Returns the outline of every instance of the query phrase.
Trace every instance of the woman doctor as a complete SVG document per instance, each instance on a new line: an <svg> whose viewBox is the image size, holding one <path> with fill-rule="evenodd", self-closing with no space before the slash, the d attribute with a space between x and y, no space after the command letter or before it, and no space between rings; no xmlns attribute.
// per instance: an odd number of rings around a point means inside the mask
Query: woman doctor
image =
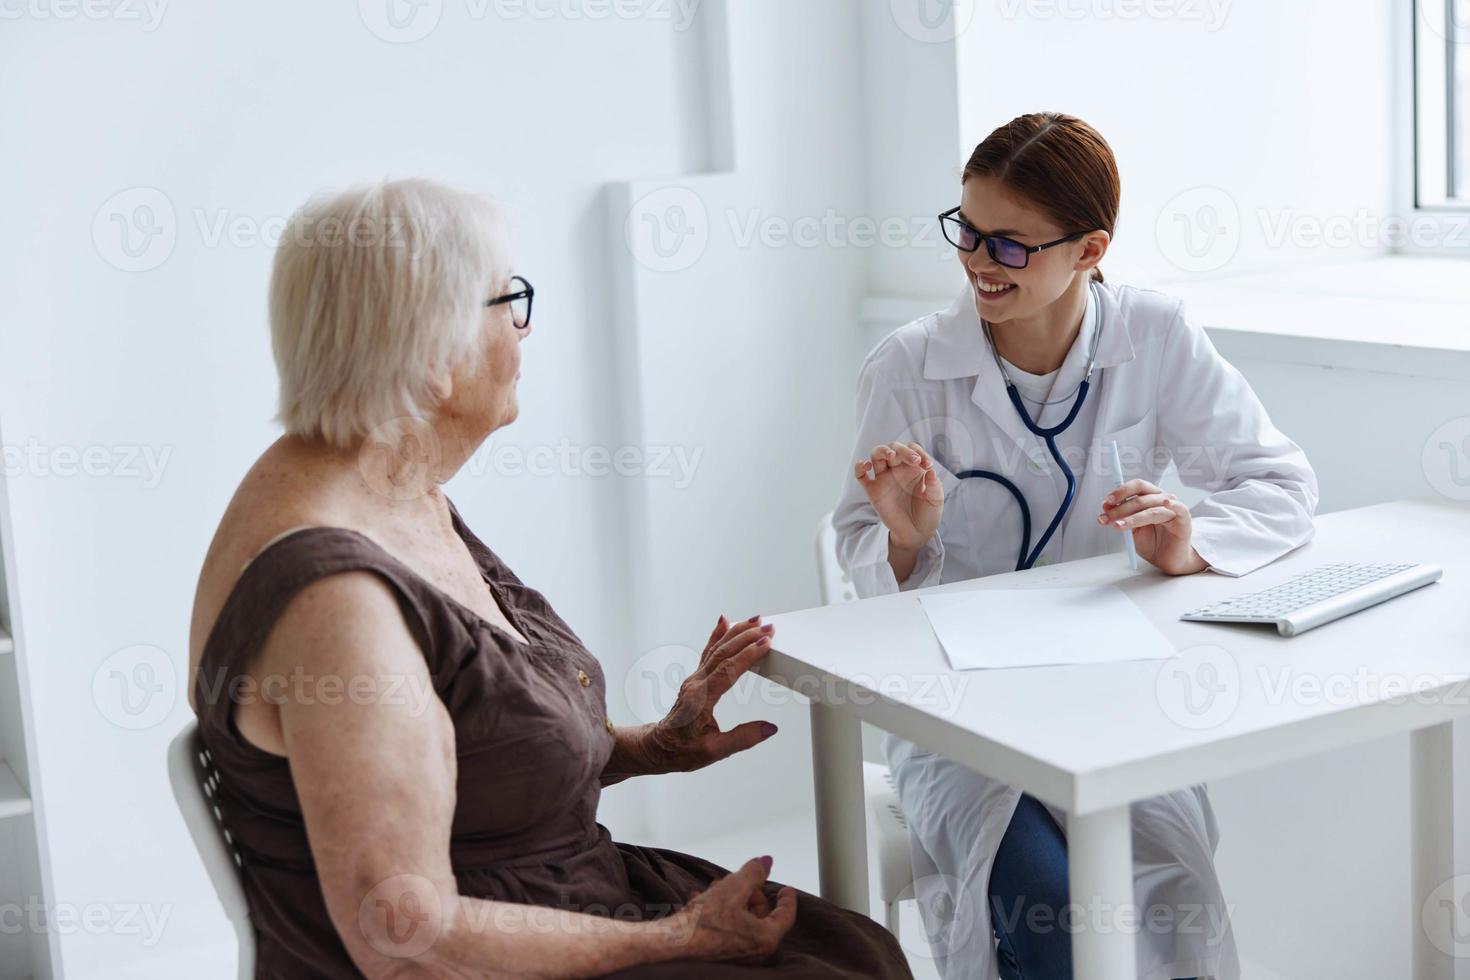
<svg viewBox="0 0 1470 980"><path fill-rule="evenodd" d="M1137 554L1165 574L1246 574L1308 541L1318 494L1315 477L1301 449L1275 428L1248 384L1166 294L1104 282L1099 268L1117 220L1120 186L1112 151L1097 131L1073 116L1040 112L1015 118L980 143L963 172L961 205L941 218L946 237L956 248L969 285L951 307L898 329L869 355L858 381L858 449L834 519L840 558L861 596L888 593L1121 550L1121 535L1131 535ZM920 876L918 898L936 942L936 959L945 978L1071 978L1065 814L1017 790L889 735L885 747L911 831L916 867L939 872ZM1198 785L1132 805L1139 976L1148 980L1239 976L1235 945L1212 859L1218 835L1206 789ZM1190 509L1156 482L1171 460L1185 483L1210 494ZM1104 452L1116 439L1127 479L1119 486ZM946 909L965 920L943 923L935 909Z"/></svg>

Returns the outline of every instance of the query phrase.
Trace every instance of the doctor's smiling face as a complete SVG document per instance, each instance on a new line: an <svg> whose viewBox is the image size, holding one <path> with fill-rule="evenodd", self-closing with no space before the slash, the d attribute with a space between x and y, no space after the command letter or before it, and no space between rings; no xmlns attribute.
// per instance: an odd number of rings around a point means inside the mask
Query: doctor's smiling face
<svg viewBox="0 0 1470 980"><path fill-rule="evenodd" d="M973 289L981 318L992 324L1010 323L1009 339L997 335L997 344L1015 343L1022 338L1060 348L1035 359L1041 362L1059 361L1082 319L1089 279L1102 281L1098 264L1106 253L1116 223L1120 198L1120 181L1113 153L1101 134L1081 119L1060 113L1046 112L1021 115L991 132L976 148L964 169L958 219L981 234L1011 239L1023 247L995 245L998 262L982 240L974 250L958 252ZM945 235L958 245L971 246L962 230L947 224Z"/></svg>
<svg viewBox="0 0 1470 980"><path fill-rule="evenodd" d="M1011 268L994 260L983 242L973 252L957 251L973 290L981 318L993 324L1031 318L1050 308L1071 289L1084 284L1105 253L1110 239L1106 230L1062 227L1039 206L1023 197L993 176L970 176L964 183L958 218L981 233L1009 238L1028 246L1045 245L1081 231L1083 236L1027 255L1025 268Z"/></svg>

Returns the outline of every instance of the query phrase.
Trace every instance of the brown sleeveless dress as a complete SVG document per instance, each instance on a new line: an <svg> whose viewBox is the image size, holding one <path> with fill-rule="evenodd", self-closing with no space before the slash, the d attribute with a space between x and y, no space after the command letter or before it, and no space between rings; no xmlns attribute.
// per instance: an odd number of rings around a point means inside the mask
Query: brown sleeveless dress
<svg viewBox="0 0 1470 980"><path fill-rule="evenodd" d="M360 978L329 918L316 874L288 760L247 743L235 726L229 685L263 644L274 623L295 593L317 579L348 570L372 571L391 587L455 728L458 780L449 854L462 895L642 920L667 915L727 871L698 858L660 849L615 843L596 820L601 774L613 744L604 704L604 677L599 665L539 592L527 587L467 528L451 503L452 521L510 622L529 641L524 645L443 592L359 532L331 527L300 528L273 542L249 563L226 601L206 642L196 682L200 735L220 775L218 805L240 855L243 881L258 939L257 979ZM797 921L776 954L760 965L682 961L619 970L616 978L894 978L911 976L896 940L871 920L804 893L799 896Z"/></svg>

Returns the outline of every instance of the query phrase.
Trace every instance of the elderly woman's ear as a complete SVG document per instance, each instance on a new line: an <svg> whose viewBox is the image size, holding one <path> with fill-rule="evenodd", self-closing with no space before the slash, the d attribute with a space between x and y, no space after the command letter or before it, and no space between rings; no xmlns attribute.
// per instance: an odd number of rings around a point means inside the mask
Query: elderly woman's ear
<svg viewBox="0 0 1470 980"><path fill-rule="evenodd" d="M454 388L452 372L446 368L432 372L430 379L430 390L439 404L448 400L453 393Z"/></svg>

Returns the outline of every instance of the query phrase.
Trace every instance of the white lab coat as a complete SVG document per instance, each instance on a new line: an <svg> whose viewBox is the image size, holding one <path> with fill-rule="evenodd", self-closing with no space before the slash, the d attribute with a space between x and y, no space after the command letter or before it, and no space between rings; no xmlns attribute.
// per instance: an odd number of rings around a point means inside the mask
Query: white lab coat
<svg viewBox="0 0 1470 980"><path fill-rule="evenodd" d="M1041 556L1041 563L1085 558L1122 549L1119 531L1096 524L1099 502L1116 484L1101 448L1117 439L1126 477L1157 481L1172 459L1183 482L1210 494L1191 508L1194 547L1215 572L1238 577L1309 541L1318 494L1315 477L1301 449L1275 428L1243 376L1218 355L1201 328L1187 320L1177 299L1149 290L1100 283L1091 294L1084 326L1055 383L1053 399L1073 391L1084 370L1092 330L1100 329L1088 408L1072 427L1092 426L1070 436L1076 454L1063 451L1079 482L1072 508ZM1065 485L1041 439L1027 431L1009 399L967 287L950 308L907 325L885 339L867 358L859 378L855 462L886 441L919 442L934 458L946 500L942 522L906 582L898 583L887 561L888 535L849 467L834 519L840 560L862 597L1014 570L1021 537L1019 508L1005 488L985 479L956 480L954 473L980 468L1005 474L1023 492L1033 513L1033 547L1062 501ZM987 895L990 867L1021 792L890 735L883 741L911 831L919 902L942 974L949 980L998 977ZM1203 785L1138 802L1132 806L1136 899L1141 910L1168 905L1181 929L1140 929L1137 947L1140 980L1239 976L1235 945L1212 860L1218 832ZM1070 399L1041 411L1039 424L1051 425L1070 410ZM1065 831L1065 813L1049 807Z"/></svg>

